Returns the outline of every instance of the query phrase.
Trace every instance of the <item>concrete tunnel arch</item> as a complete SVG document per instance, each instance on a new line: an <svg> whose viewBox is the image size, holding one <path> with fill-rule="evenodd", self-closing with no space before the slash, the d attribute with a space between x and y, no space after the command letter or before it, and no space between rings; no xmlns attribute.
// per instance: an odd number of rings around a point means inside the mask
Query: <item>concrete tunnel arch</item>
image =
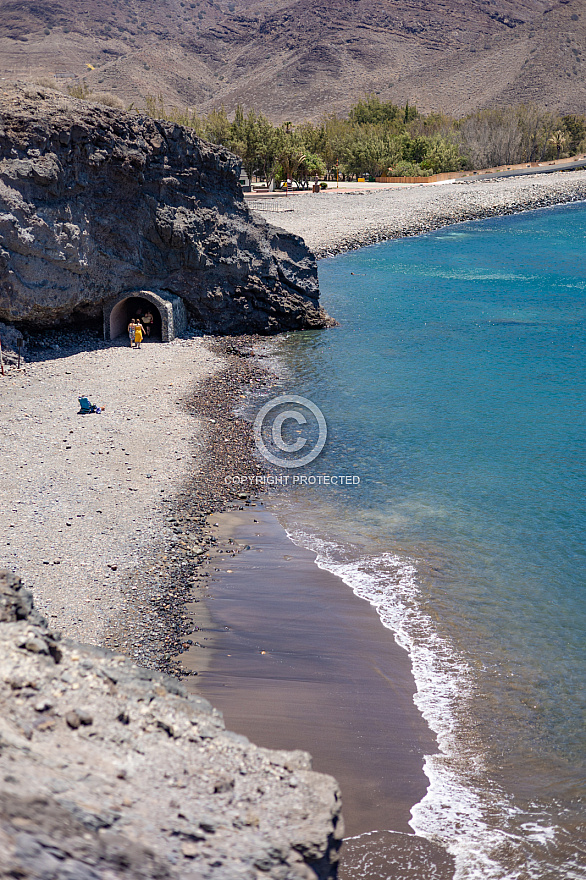
<svg viewBox="0 0 586 880"><path fill-rule="evenodd" d="M112 299L103 307L103 329L105 341L113 340L127 333L128 322L132 316L128 314L129 305L130 301L139 299L147 302L155 308L160 318L161 342L169 342L186 330L187 322L187 315L185 305L181 297L166 291L132 290L123 293Z"/></svg>

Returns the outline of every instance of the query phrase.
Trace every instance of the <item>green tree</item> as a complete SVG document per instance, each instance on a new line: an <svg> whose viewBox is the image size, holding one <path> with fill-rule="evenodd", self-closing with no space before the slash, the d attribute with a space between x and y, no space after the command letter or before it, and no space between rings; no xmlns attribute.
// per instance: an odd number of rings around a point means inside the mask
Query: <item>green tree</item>
<svg viewBox="0 0 586 880"><path fill-rule="evenodd" d="M392 134L382 126L371 125L357 127L352 130L341 148L341 153L345 166L351 174L358 176L381 176L387 173L388 167L401 160L402 154L402 145L401 138Z"/></svg>
<svg viewBox="0 0 586 880"><path fill-rule="evenodd" d="M219 110L215 109L211 110L205 119L203 130L203 136L212 143L220 144L226 146L230 146L231 136L231 125L229 121L223 105Z"/></svg>
<svg viewBox="0 0 586 880"><path fill-rule="evenodd" d="M321 125L323 129L323 146L320 147L319 152L325 163L328 174L333 175L338 167L337 162L343 162L344 147L350 136L351 126L348 121L338 118L336 114L332 114L323 118ZM345 176L346 170L344 167L341 173Z"/></svg>
<svg viewBox="0 0 586 880"><path fill-rule="evenodd" d="M296 180L300 180L300 168L305 158L305 150L302 137L297 131L287 130L291 123L285 123L281 128L281 135L279 140L278 151L276 158L280 167L280 172L276 176L283 181L289 179Z"/></svg>
<svg viewBox="0 0 586 880"><path fill-rule="evenodd" d="M403 117L403 123L406 125L411 122L419 116L416 106L410 106L408 100L404 108Z"/></svg>
<svg viewBox="0 0 586 880"><path fill-rule="evenodd" d="M195 129L199 135L212 142L224 145L239 155L249 177L258 172L267 180L290 178L304 180L317 173L333 176L338 167L342 176L386 175L390 167L398 175L414 176L458 170L464 166L478 168L542 159L547 155L561 155L563 148L575 151L586 142L586 118L577 114L569 114L561 118L532 105L484 109L458 120L438 113L425 116L407 102L403 109L372 94L356 102L345 119L333 114L326 115L316 124L309 122L296 126L289 120L276 127L261 114L238 105L231 123L223 107L211 111L201 119L195 110L166 109L161 95L145 99L147 112L154 117L168 119Z"/></svg>
<svg viewBox="0 0 586 880"><path fill-rule="evenodd" d="M281 147L281 138L278 132L262 114L257 116L254 111L250 111L244 122L242 131L243 147L239 154L242 156L245 168L251 180L252 174L257 170L266 180L274 177L276 161Z"/></svg>
<svg viewBox="0 0 586 880"><path fill-rule="evenodd" d="M321 157L316 153L306 152L304 158L300 164L298 172L306 182L309 178L313 178L317 175L320 179L325 176L326 168L325 163Z"/></svg>
<svg viewBox="0 0 586 880"><path fill-rule="evenodd" d="M562 121L568 140L568 148L571 155L575 155L585 149L586 135L586 117L576 114L568 114L562 117Z"/></svg>
<svg viewBox="0 0 586 880"><path fill-rule="evenodd" d="M402 152L402 158L408 161L416 163L422 163L427 156L429 151L429 139L423 136L419 136L412 139L407 132L404 136Z"/></svg>
<svg viewBox="0 0 586 880"><path fill-rule="evenodd" d="M391 102L383 103L375 94L369 94L365 99L361 100L350 110L349 117L350 122L361 125L366 124L392 122L399 120L401 115L399 107Z"/></svg>
<svg viewBox="0 0 586 880"><path fill-rule="evenodd" d="M435 174L459 170L463 168L465 164L465 160L461 155L458 146L452 141L439 135L436 135L427 141L427 152L421 163L423 169L429 169Z"/></svg>
<svg viewBox="0 0 586 880"><path fill-rule="evenodd" d="M516 158L517 162L533 162L542 160L546 155L549 137L556 126L555 117L549 112L543 110L535 105L518 105L514 110L517 120L521 138L519 152Z"/></svg>

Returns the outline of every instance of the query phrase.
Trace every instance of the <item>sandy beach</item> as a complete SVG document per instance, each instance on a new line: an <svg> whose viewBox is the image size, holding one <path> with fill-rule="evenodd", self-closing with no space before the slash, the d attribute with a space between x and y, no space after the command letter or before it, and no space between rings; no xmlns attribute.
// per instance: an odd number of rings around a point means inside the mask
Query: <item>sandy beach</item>
<svg viewBox="0 0 586 880"><path fill-rule="evenodd" d="M222 711L225 720L256 743L270 748L303 749L312 753L314 769L335 776L342 789L346 832L349 837L377 832L377 851L369 855L367 874L364 862L364 839L355 850L350 845L342 855L340 878L389 878L411 880L421 871L437 880L450 880L454 865L442 848L425 839L416 842L408 822L411 806L422 798L428 785L422 769L424 755L437 750L436 741L413 704L414 683L408 656L396 643L369 604L356 597L343 581L316 565L314 554L293 544L266 505L253 502L242 511L233 509L213 517L217 551L207 570L206 603L210 620L200 628L200 638L208 637L210 661L197 678L187 681ZM193 661L201 671L200 649L192 648L182 659L187 669Z"/></svg>

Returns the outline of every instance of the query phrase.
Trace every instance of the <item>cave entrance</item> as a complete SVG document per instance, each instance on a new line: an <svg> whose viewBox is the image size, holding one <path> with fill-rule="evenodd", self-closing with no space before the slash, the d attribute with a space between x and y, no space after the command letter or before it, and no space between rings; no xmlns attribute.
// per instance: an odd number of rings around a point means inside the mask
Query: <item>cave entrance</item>
<svg viewBox="0 0 586 880"><path fill-rule="evenodd" d="M131 319L139 317L143 321L148 312L153 318L149 337L145 332L144 341L169 342L185 330L187 322L186 310L183 301L179 296L163 291L140 291L127 292L112 300L104 308L104 339L113 340L122 336L127 336L127 329Z"/></svg>

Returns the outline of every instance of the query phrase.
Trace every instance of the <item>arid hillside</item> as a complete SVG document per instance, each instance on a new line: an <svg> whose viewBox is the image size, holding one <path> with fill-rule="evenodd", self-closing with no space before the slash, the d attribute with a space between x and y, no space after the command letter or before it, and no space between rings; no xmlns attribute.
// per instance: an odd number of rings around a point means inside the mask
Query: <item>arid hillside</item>
<svg viewBox="0 0 586 880"><path fill-rule="evenodd" d="M456 114L499 103L535 102L554 111L586 112L586 7L581 0L326 0L71 0L3 0L0 24L0 76L6 80L53 75L66 84L83 78L93 91L113 92L127 105L144 106L145 96L162 94L166 104L208 110L223 103L230 110L239 102L265 112L273 121L315 119L325 111L345 112L364 92L377 92L383 100L414 103L424 111L440 110Z"/></svg>

